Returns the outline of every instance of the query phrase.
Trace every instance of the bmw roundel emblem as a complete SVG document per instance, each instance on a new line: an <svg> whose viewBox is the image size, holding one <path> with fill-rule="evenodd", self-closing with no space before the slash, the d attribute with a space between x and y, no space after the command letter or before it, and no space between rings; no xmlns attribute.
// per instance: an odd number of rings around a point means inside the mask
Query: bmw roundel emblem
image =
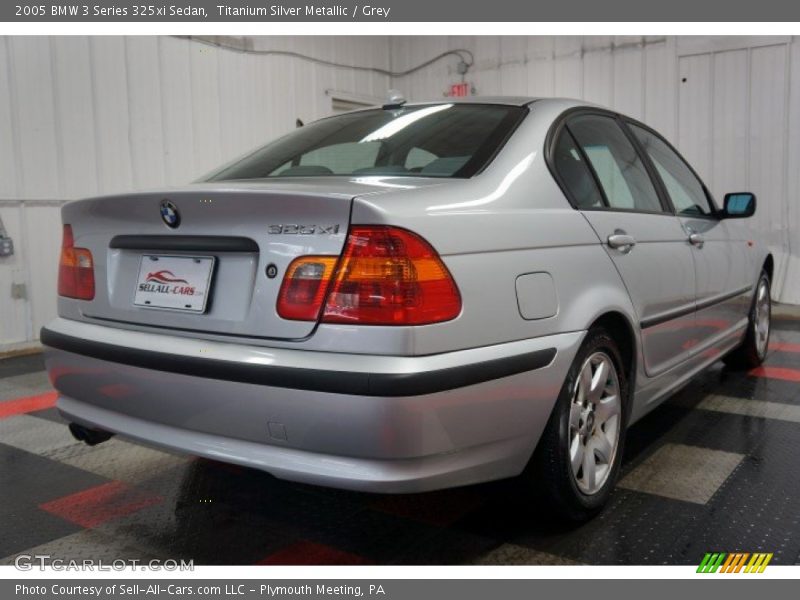
<svg viewBox="0 0 800 600"><path fill-rule="evenodd" d="M171 228L177 228L180 224L180 215L176 206L170 200L162 200L160 207L161 218L166 225Z"/></svg>

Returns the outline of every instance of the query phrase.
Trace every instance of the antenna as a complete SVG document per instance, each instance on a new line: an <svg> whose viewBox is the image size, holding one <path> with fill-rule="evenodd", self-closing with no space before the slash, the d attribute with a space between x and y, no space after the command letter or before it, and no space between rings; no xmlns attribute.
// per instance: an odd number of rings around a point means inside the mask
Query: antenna
<svg viewBox="0 0 800 600"><path fill-rule="evenodd" d="M390 89L387 93L387 101L382 108L386 110L392 109L396 109L402 107L407 101L403 94L398 90L394 89Z"/></svg>

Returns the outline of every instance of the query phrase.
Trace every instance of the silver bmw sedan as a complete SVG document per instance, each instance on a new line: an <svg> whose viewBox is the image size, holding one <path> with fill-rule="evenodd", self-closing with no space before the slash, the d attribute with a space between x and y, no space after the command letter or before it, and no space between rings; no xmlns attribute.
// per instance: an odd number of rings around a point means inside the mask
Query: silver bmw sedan
<svg viewBox="0 0 800 600"><path fill-rule="evenodd" d="M77 438L94 445L116 434L144 443L268 471L279 478L335 487L387 493L417 492L513 477L568 519L587 519L604 506L618 476L626 428L719 358L733 367L752 367L764 360L770 332L770 284L774 259L746 226L757 202L752 193L730 192L719 205L693 169L664 138L646 125L609 110L569 99L472 98L414 104L401 101L319 120L262 147L186 187L79 200L64 206L57 317L41 331L48 371L59 396L58 407Z"/></svg>

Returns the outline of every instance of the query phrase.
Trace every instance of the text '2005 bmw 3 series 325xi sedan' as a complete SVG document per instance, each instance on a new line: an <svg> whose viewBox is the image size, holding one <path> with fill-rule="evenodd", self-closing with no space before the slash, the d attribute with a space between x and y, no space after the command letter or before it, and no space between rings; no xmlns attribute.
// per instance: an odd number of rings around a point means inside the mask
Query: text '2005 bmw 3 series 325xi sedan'
<svg viewBox="0 0 800 600"><path fill-rule="evenodd" d="M584 519L596 513L608 498L619 470L626 429L709 364L721 358L733 366L755 366L763 360L769 339L771 256L746 227L757 201L751 193L730 193L719 206L697 175L668 142L646 125L605 109L566 99L485 98L466 101L387 105L326 118L296 130L185 188L88 199L65 204L57 318L42 330L47 368L59 395L58 408L78 438L94 445L114 434L179 451L265 470L279 478L328 486L387 493L416 492L513 477L567 518Z"/></svg>

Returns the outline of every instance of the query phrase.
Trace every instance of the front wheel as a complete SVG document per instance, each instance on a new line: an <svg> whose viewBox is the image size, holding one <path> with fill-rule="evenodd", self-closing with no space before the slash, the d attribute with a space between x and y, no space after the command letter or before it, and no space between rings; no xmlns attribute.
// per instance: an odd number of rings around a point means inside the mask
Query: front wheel
<svg viewBox="0 0 800 600"><path fill-rule="evenodd" d="M754 368L762 364L766 358L771 328L771 311L770 280L766 271L762 271L757 284L750 311L747 331L741 345L722 359L731 368L740 369L749 369Z"/></svg>
<svg viewBox="0 0 800 600"><path fill-rule="evenodd" d="M562 516L572 521L583 521L597 513L607 501L616 480L622 455L627 414L628 382L617 343L604 329L591 329L575 358L538 446L523 477L529 487L537 491L546 504Z"/></svg>

